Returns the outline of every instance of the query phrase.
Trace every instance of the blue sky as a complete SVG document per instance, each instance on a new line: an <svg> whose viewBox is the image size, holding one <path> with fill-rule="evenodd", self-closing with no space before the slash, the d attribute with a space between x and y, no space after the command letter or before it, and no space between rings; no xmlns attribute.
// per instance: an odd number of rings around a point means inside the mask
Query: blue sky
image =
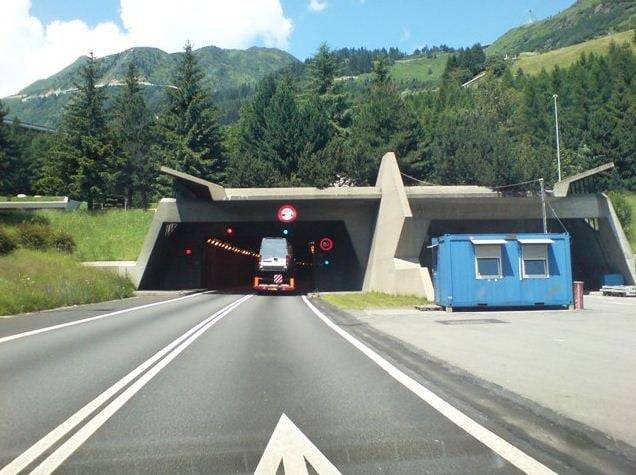
<svg viewBox="0 0 636 475"><path fill-rule="evenodd" d="M536 19L545 18L571 5L574 0L0 0L0 98L14 94L37 79L45 78L61 70L81 56L92 52L98 57L119 52L134 46L150 46L173 52L181 50L187 39L196 47L212 45L227 48L246 48L252 46L270 46L286 49L301 60L311 56L324 41L334 48L363 46L373 48L396 46L407 52L426 45L469 46L477 42L484 44L491 42L510 28L528 22L531 9Z"/></svg>
<svg viewBox="0 0 636 475"><path fill-rule="evenodd" d="M289 52L302 59L312 54L324 40L332 47L357 46L375 47L396 46L408 51L425 44L434 45L445 43L451 46L467 46L477 42L486 43L491 42L510 28L529 21L531 9L537 19L548 17L572 4L573 0L334 0L327 0L327 7L319 12L310 11L307 0L282 0L283 12L293 23L293 31L289 39ZM100 22L111 21L123 27L119 16L120 0L32 0L31 14L46 24L54 20L68 21L79 18L90 26L95 26ZM262 44L259 39L254 44Z"/></svg>

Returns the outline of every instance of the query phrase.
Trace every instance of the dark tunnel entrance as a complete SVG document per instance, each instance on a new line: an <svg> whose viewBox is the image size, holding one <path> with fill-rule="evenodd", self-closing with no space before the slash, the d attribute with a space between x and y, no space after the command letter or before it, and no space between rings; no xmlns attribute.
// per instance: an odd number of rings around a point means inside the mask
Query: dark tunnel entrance
<svg viewBox="0 0 636 475"><path fill-rule="evenodd" d="M164 225L160 247L154 252L141 288L152 289L177 289L204 288L214 290L251 291L261 241L263 237L284 237L291 243L296 263L296 288L298 292L319 291L360 290L362 286L363 272L345 225L343 221L313 221L288 224L269 222L181 223ZM333 249L327 252L320 249L319 243L322 238L330 238L333 242Z"/></svg>

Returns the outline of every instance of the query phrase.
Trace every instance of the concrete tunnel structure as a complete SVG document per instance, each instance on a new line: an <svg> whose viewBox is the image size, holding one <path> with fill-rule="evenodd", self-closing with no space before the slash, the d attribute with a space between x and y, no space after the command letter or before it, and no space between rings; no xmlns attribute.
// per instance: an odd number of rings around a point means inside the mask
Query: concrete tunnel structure
<svg viewBox="0 0 636 475"><path fill-rule="evenodd" d="M277 221L276 214L281 204L292 203L298 211L298 220L288 227L297 260L308 262L307 243L330 236L336 245L329 255L329 265L314 257L313 268L299 270L305 273L305 290L360 290L424 296L433 300L433 287L430 273L431 251L427 246L433 237L448 233L516 233L541 231L541 207L539 197L526 194L508 194L477 186L405 186L394 153L387 153L382 159L375 186L315 188L228 188L166 167L161 170L172 177L175 184L176 198L165 198L160 201L137 262L127 273L139 289L228 288L237 285L250 286L254 260L246 251L257 251L261 236L281 236L282 224ZM549 228L560 231L564 227L572 236L573 275L576 280L583 280L588 288L598 287L600 276L606 273L622 273L627 283L635 282L634 256L609 199L604 194L586 192L586 185L596 174L611 168L610 164L559 181L547 195ZM214 239L245 253L234 253L209 245ZM223 233L229 225L234 230L231 237Z"/></svg>

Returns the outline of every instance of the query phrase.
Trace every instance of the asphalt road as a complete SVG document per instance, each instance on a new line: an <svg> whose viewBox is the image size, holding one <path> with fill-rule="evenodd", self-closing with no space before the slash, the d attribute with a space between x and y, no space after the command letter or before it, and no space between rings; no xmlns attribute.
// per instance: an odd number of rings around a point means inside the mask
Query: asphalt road
<svg viewBox="0 0 636 475"><path fill-rule="evenodd" d="M409 387L408 377L374 359L337 332L348 327L341 324L335 329L318 316L299 296L252 296L207 293L4 341L0 337L0 465L6 473L56 470L61 473L255 473L275 473L280 458L275 451L280 449L289 474L295 457L308 467L309 473L371 473L519 473L519 463L547 473L553 458L512 441L509 446L477 422L447 408L442 400L436 410L422 398L435 398L415 382ZM37 318L41 328L47 328L47 315ZM57 324L53 313L50 324Z"/></svg>

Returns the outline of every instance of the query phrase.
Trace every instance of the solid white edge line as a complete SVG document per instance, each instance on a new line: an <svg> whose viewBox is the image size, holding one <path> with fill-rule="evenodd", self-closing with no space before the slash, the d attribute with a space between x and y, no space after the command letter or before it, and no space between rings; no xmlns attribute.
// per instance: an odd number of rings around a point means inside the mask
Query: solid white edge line
<svg viewBox="0 0 636 475"><path fill-rule="evenodd" d="M302 296L303 300L312 311L328 326L377 364L392 377L452 422L516 467L526 473L533 474L556 474L552 470L478 423L446 401L407 375L367 346L334 323L309 301L306 296Z"/></svg>
<svg viewBox="0 0 636 475"><path fill-rule="evenodd" d="M46 451L118 392L124 388L132 381L172 350L189 336L225 311L234 308L252 295L248 295L234 301L203 320L191 328L137 367L99 395L42 438L11 462L0 470L0 475L6 475L18 473L42 455Z"/></svg>
<svg viewBox="0 0 636 475"><path fill-rule="evenodd" d="M253 295L247 295L236 303L225 309L219 314L190 336L125 390L60 446L34 469L30 474L50 474L55 470L69 457L116 412L174 359L212 326Z"/></svg>
<svg viewBox="0 0 636 475"><path fill-rule="evenodd" d="M148 308L182 300L206 294L208 292L200 292L168 300L156 302L139 306L128 308L113 312L98 315L82 319L64 323L38 329L12 335L0 338L0 344L10 341L34 335L59 329L92 321L129 312Z"/></svg>

